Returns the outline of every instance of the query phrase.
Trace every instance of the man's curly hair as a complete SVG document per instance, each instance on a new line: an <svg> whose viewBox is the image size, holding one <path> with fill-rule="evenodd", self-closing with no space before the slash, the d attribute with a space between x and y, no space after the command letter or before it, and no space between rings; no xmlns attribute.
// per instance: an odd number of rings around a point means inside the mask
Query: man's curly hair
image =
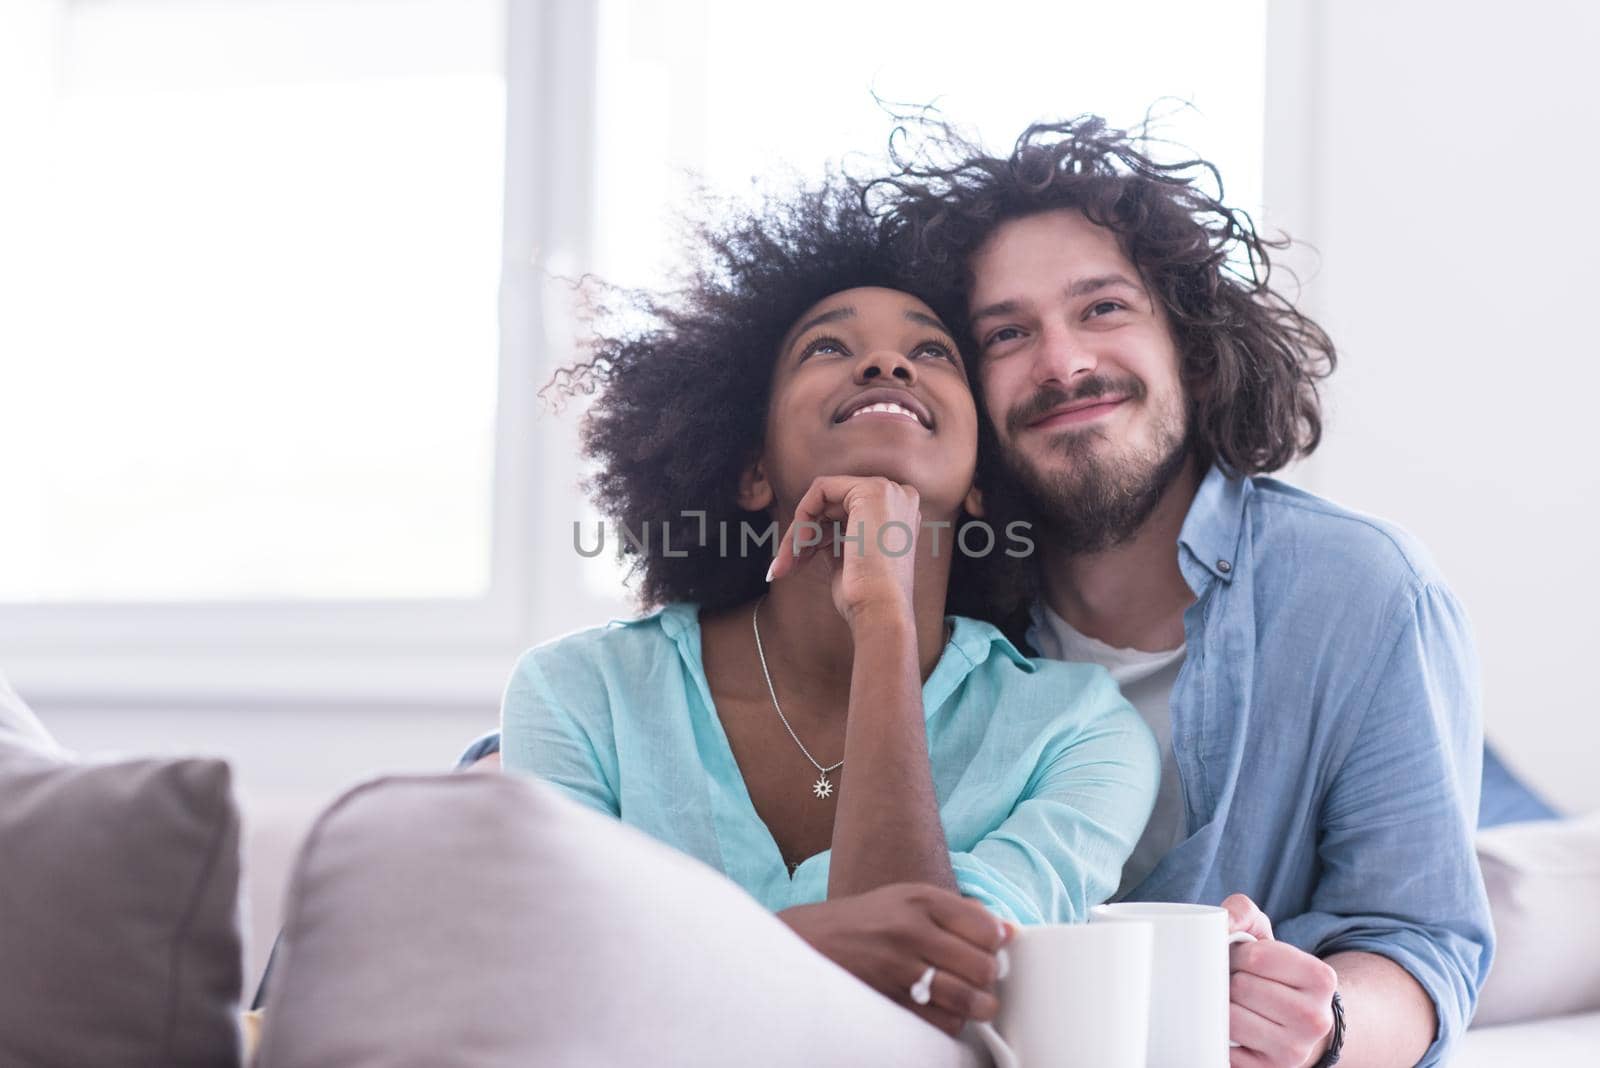
<svg viewBox="0 0 1600 1068"><path fill-rule="evenodd" d="M1336 352L1327 334L1270 285L1270 251L1285 248L1289 242L1260 237L1248 215L1222 203L1222 182L1215 166L1201 158L1163 164L1141 149L1143 134L1114 129L1096 115L1028 126L1006 157L990 156L937 117L924 115L913 120L926 135L912 152L891 141L892 174L867 183L866 191L886 241L917 268L921 283L952 309L949 324L970 341L964 296L971 283L970 260L1001 223L1068 208L1113 231L1171 324L1180 355L1180 372L1188 397L1192 437L1204 462L1218 461L1238 475L1272 472L1318 447L1323 421L1317 384L1335 368Z"/></svg>
<svg viewBox="0 0 1600 1068"><path fill-rule="evenodd" d="M719 221L695 226L688 272L681 286L667 293L612 292L612 306L599 309L588 359L560 370L547 388L568 396L599 393L582 422L583 453L599 467L587 486L602 515L628 532L618 549L630 559L641 607L688 600L714 612L761 596L774 545L770 540L740 556L742 524L762 534L773 517L738 507L740 475L763 449L772 372L785 334L808 308L835 292L877 285L926 297L899 259L886 250L855 186L835 178L818 186L764 199L754 207L722 206ZM952 611L981 610L969 597L950 600ZM664 522L670 530L670 556L660 544ZM648 552L635 544L649 530Z"/></svg>

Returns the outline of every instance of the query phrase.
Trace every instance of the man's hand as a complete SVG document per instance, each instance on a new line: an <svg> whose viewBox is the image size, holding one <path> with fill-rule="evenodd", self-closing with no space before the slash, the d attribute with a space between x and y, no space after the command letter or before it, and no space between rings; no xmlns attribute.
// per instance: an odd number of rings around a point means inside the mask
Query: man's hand
<svg viewBox="0 0 1600 1068"><path fill-rule="evenodd" d="M1331 1001L1337 985L1337 973L1328 963L1297 948L1274 940L1269 919L1248 897L1236 893L1221 904L1229 913L1231 931L1247 931L1259 941L1231 946L1230 1035L1240 1045L1230 1051L1230 1068L1304 1068L1317 1062L1328 1048L1333 1025Z"/></svg>
<svg viewBox="0 0 1600 1068"><path fill-rule="evenodd" d="M1011 931L978 903L951 891L917 883L899 883L861 893L781 910L777 915L814 948L884 995L954 1037L968 1020L992 1021L999 1010L994 987L1003 970L1003 947ZM936 968L929 1005L918 1005L910 999L910 989L930 964Z"/></svg>

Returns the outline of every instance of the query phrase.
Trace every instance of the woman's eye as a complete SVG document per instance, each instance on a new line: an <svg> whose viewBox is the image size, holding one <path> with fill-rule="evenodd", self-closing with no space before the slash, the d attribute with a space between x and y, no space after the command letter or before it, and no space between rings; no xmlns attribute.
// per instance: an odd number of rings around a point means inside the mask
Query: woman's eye
<svg viewBox="0 0 1600 1068"><path fill-rule="evenodd" d="M819 338L807 345L803 351L802 359L818 354L839 354L848 355L848 350L839 340L832 338Z"/></svg>
<svg viewBox="0 0 1600 1068"><path fill-rule="evenodd" d="M1096 303L1089 308L1086 317L1100 317L1122 309L1123 306L1118 302L1107 300Z"/></svg>
<svg viewBox="0 0 1600 1068"><path fill-rule="evenodd" d="M951 349L942 343L934 342L928 342L914 350L913 355L945 359L954 362L955 357Z"/></svg>

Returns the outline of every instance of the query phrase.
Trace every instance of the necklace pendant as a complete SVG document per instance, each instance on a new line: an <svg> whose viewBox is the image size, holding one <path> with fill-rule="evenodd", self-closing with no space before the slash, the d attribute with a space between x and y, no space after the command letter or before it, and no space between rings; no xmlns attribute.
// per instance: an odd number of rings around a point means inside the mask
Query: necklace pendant
<svg viewBox="0 0 1600 1068"><path fill-rule="evenodd" d="M833 785L824 772L819 778L812 788L814 796L820 799L825 799L831 796L833 792Z"/></svg>

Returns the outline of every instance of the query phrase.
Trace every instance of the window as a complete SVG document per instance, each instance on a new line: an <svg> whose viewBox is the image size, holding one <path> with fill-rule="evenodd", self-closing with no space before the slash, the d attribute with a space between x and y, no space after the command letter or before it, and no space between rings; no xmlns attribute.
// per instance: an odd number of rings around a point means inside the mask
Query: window
<svg viewBox="0 0 1600 1068"><path fill-rule="evenodd" d="M1106 5L930 2L913 9L825 0L798 8L711 0L318 0L24 0L0 11L0 435L0 662L29 696L46 700L493 702L520 648L628 610L614 561L577 557L572 523L594 518L579 493L573 430L582 405L552 414L535 395L552 370L575 357L567 280L589 271L623 285L658 285L677 254L676 219L694 200L691 171L713 191L740 195L759 183L817 176L826 160L867 171L880 164L890 123L870 94L912 105L937 100L946 115L1001 150L1029 120L1095 111L1132 125L1161 97L1178 99L1162 131L1219 163L1235 204L1260 204L1267 47L1264 0L1208 9L1168 0Z"/></svg>
<svg viewBox="0 0 1600 1068"><path fill-rule="evenodd" d="M524 0L30 0L0 8L0 118L8 157L0 178L0 500L0 661L21 690L43 703L360 701L365 703L492 706L517 652L573 619L605 618L621 599L586 596L553 561L571 536L544 521L544 488L561 484L572 448L554 420L536 420L533 393L553 350L540 281L578 255L585 238L580 194L588 175L586 99L594 43L586 4Z"/></svg>
<svg viewBox="0 0 1600 1068"><path fill-rule="evenodd" d="M0 526L0 600L15 602L275 601L479 597L489 586L505 93L503 13L493 0L418 3L116 0L6 9L38 12L31 49L17 25L0 32L27 63L7 63L7 95L28 105L0 184L6 239L0 246L9 310L0 322L8 410L0 425L0 487L9 519Z"/></svg>

